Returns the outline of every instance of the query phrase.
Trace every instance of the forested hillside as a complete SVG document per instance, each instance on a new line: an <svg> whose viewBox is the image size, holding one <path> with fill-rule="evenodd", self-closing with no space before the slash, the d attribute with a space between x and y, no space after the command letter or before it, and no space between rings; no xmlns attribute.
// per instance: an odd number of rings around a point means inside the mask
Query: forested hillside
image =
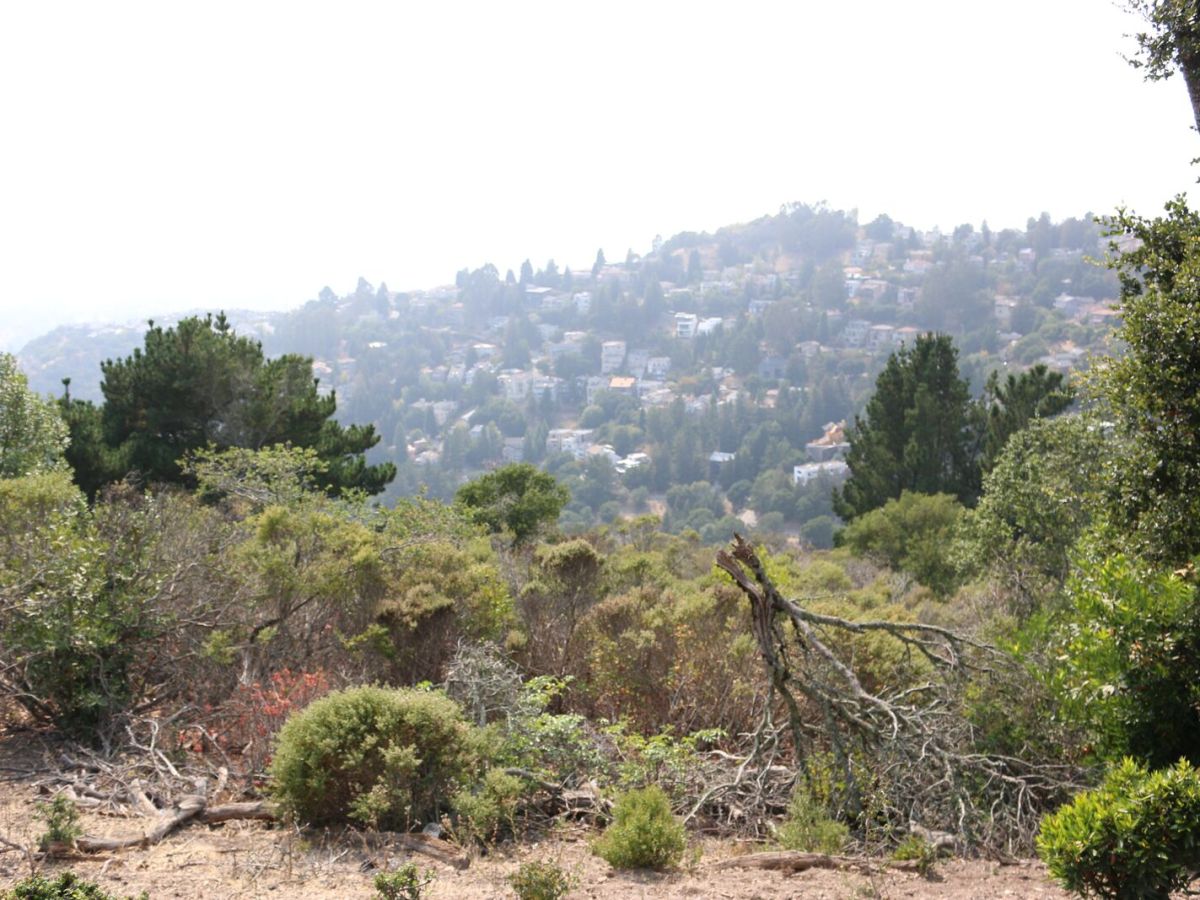
<svg viewBox="0 0 1200 900"><path fill-rule="evenodd" d="M883 216L861 226L852 213L796 203L748 224L658 241L648 254L610 262L601 250L589 271L527 264L503 276L491 265L459 272L454 287L400 293L360 280L354 292L340 297L330 289L292 314L230 316L237 333L260 340L266 356L308 356L322 395L335 391L339 422L371 424L381 440L367 450L369 462L397 467L385 497L411 496L421 489L448 501L465 480L504 463L528 461L552 473L572 490L561 524L575 533L622 516L656 513L670 532L695 531L708 543L726 542L737 528L782 533L826 549L839 522L830 497L845 477L845 433L872 394L874 380L891 354L929 331L952 336L965 389L976 402L954 414L971 418L964 463L970 471L998 449L982 450L985 418L1006 402L996 391L1032 366L1061 374L1086 370L1090 351L1102 351L1115 319L1116 278L1098 262L1106 254L1101 224L1086 216L1054 224L1046 215L1030 219L1024 232L962 225L948 234L919 232ZM61 395L65 376L73 399L100 403L100 361L123 358L141 344L142 329L124 328L61 329L27 346L19 357L36 391Z"/></svg>

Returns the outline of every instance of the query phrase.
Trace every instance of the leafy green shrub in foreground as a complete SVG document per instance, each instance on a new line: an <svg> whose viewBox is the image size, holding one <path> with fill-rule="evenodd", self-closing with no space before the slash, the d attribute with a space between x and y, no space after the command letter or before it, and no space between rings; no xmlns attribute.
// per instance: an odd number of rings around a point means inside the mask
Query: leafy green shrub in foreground
<svg viewBox="0 0 1200 900"><path fill-rule="evenodd" d="M3 900L147 900L148 895L145 891L136 898L120 897L108 893L94 883L82 880L72 872L64 872L52 881L41 875L35 875L25 879L0 895Z"/></svg>
<svg viewBox="0 0 1200 900"><path fill-rule="evenodd" d="M835 854L842 852L849 839L849 830L846 825L831 818L802 782L797 787L789 804L787 817L778 829L777 839L782 849Z"/></svg>
<svg viewBox="0 0 1200 900"><path fill-rule="evenodd" d="M489 845L499 839L503 832L515 832L518 807L525 789L521 781L499 769L489 769L475 790L461 790L452 798L451 805L456 813L455 836L462 842L476 841Z"/></svg>
<svg viewBox="0 0 1200 900"><path fill-rule="evenodd" d="M394 872L376 874L373 883L376 890L375 900L422 900L425 888L433 882L435 875L434 870L427 870L423 873L419 872L416 865L412 863L406 863Z"/></svg>
<svg viewBox="0 0 1200 900"><path fill-rule="evenodd" d="M667 796L659 786L653 785L641 790L632 790L618 797L613 812L613 822L604 833L593 845L594 852L618 869L662 869L675 867L682 857L686 844L684 827L672 814Z"/></svg>
<svg viewBox="0 0 1200 900"><path fill-rule="evenodd" d="M572 884L571 878L557 863L532 861L522 864L516 873L512 874L508 880L519 900L559 900L570 892Z"/></svg>
<svg viewBox="0 0 1200 900"><path fill-rule="evenodd" d="M316 825L352 820L377 828L400 829L435 817L476 766L478 739L472 728L463 721L459 706L442 694L413 690L361 687L330 693L291 717L281 729L270 771L275 795L284 807L303 821Z"/></svg>
<svg viewBox="0 0 1200 900"><path fill-rule="evenodd" d="M1185 886L1200 865L1200 772L1184 759L1173 767L1153 772L1128 758L1112 770L1098 789L1081 794L1068 805L1044 819L1037 840L1038 851L1053 876L1066 888L1081 894L1109 898L1168 898L1171 892Z"/></svg>

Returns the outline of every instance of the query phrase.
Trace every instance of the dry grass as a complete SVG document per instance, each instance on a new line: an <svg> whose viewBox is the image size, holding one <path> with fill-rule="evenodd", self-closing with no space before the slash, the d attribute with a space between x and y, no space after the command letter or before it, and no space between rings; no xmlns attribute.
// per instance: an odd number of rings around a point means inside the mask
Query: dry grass
<svg viewBox="0 0 1200 900"><path fill-rule="evenodd" d="M317 900L372 898L374 873L410 860L437 873L428 897L479 900L512 896L506 880L525 860L555 861L575 876L577 886L571 897L612 898L726 898L733 900L781 898L892 898L1067 897L1046 880L1042 867L1035 863L1001 867L985 861L951 861L940 867L940 881L927 881L908 873L865 874L814 870L789 878L774 872L706 869L705 862L745 852L747 846L729 841L705 841L693 846L692 863L673 874L618 873L590 853L587 830L566 826L545 840L500 848L486 856L478 855L463 872L401 850L367 847L351 833L313 832L255 822L232 822L213 827L192 825L151 848L44 862L10 847L0 846L0 887L6 887L37 870L52 873L69 868L115 892L133 894L146 889L152 898L313 898ZM24 730L0 738L0 839L33 848L43 827L34 810L60 748L51 737ZM146 821L84 811L80 820L88 834L126 835Z"/></svg>

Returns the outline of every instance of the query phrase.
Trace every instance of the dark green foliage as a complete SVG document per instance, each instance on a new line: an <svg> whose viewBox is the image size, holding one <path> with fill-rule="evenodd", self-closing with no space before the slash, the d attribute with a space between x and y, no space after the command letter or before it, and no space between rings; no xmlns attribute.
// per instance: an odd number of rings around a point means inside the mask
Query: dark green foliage
<svg viewBox="0 0 1200 900"><path fill-rule="evenodd" d="M0 895L3 900L134 900L135 898L110 894L95 884L81 879L72 872L64 872L53 880L41 875L33 875L16 884L9 890ZM149 895L143 891L136 900L147 900Z"/></svg>
<svg viewBox="0 0 1200 900"><path fill-rule="evenodd" d="M510 532L515 544L525 543L535 537L539 531L555 521L562 509L570 501L570 492L550 475L527 463L505 465L460 487L455 497L474 521L486 527L493 533Z"/></svg>
<svg viewBox="0 0 1200 900"><path fill-rule="evenodd" d="M629 791L618 798L613 808L613 822L593 845L594 852L618 869L664 869L676 867L681 859L686 845L686 838L683 826L672 813L667 795L656 784L644 789Z"/></svg>
<svg viewBox="0 0 1200 900"><path fill-rule="evenodd" d="M1043 820L1037 840L1038 850L1051 875L1065 887L1080 894L1116 900L1166 900L1172 892L1184 888L1200 868L1200 774L1192 765L1182 759L1173 767L1153 772L1127 758L1111 771L1100 788L1078 795L1070 804Z"/></svg>
<svg viewBox="0 0 1200 900"><path fill-rule="evenodd" d="M68 427L69 441L64 456L74 474L74 481L90 499L94 499L103 486L121 478L125 473L121 454L110 447L104 442L101 409L89 401L73 400L63 397L59 402L59 410Z"/></svg>
<svg viewBox="0 0 1200 900"><path fill-rule="evenodd" d="M101 414L105 444L119 452L122 465L151 481L178 482L186 480L178 463L185 455L210 445L217 449L285 444L314 448L328 466L320 485L334 494L353 488L378 494L396 475L392 463L367 467L363 454L378 442L373 426L342 426L331 418L336 410L335 394L319 395L310 359L292 354L265 360L260 343L235 334L223 316L184 319L174 328L150 327L143 343L130 357L102 363L104 403Z"/></svg>
<svg viewBox="0 0 1200 900"><path fill-rule="evenodd" d="M1053 417L1067 409L1073 400L1074 394L1061 373L1049 371L1045 365L1039 364L1017 375L1009 374L1003 382L995 371L988 379L981 411L985 419L981 465L985 472L990 471L1012 435L1026 428L1035 420Z"/></svg>
<svg viewBox="0 0 1200 900"><path fill-rule="evenodd" d="M375 827L401 830L436 817L448 804L457 787L469 778L477 762L477 742L471 728L463 721L459 706L443 695L425 691L359 687L332 693L312 703L285 723L278 736L276 753L271 765L274 794L299 820L317 825L354 821Z"/></svg>
<svg viewBox="0 0 1200 900"><path fill-rule="evenodd" d="M949 493L968 505L974 502L979 486L979 467L972 454L972 437L969 419L970 399L966 382L959 376L956 350L949 336L929 334L918 337L914 345L893 353L876 382L876 389L866 407L865 418L858 418L846 437L851 445L846 457L852 477L835 496L835 510L847 522L899 496L905 490L930 494Z"/></svg>
<svg viewBox="0 0 1200 900"><path fill-rule="evenodd" d="M520 900L559 900L570 892L572 884L570 876L557 864L548 862L533 861L522 864L516 873L509 877L509 882L514 892Z"/></svg>
<svg viewBox="0 0 1200 900"><path fill-rule="evenodd" d="M1129 348L1123 356L1108 360L1099 373L1099 389L1116 414L1119 433L1129 443L1123 458L1114 467L1110 514L1113 524L1132 539L1138 552L1177 565L1200 550L1200 215L1179 198L1167 204L1167 216L1149 220L1122 211L1109 223L1112 233L1141 242L1135 249L1120 253L1112 263L1120 275L1122 323L1117 335Z"/></svg>

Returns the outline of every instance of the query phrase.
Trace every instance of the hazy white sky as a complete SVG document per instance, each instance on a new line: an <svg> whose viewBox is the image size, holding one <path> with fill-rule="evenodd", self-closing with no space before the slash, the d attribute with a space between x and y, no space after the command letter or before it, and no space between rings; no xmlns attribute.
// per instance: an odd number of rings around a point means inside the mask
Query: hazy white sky
<svg viewBox="0 0 1200 900"><path fill-rule="evenodd" d="M69 320L124 318L193 307L289 308L313 297L326 283L342 294L361 276L399 290L445 283L463 266L518 267L523 258L587 268L601 245L612 260L647 248L656 233L709 229L774 211L785 201L824 201L869 219L880 211L921 228L987 220L993 229L1019 225L1044 209L1057 219L1126 204L1148 213L1196 181L1188 161L1200 153L1182 80L1148 85L1122 59L1136 24L1108 0L918 0L679 2L210 2L5 3L0 16L0 348Z"/></svg>

